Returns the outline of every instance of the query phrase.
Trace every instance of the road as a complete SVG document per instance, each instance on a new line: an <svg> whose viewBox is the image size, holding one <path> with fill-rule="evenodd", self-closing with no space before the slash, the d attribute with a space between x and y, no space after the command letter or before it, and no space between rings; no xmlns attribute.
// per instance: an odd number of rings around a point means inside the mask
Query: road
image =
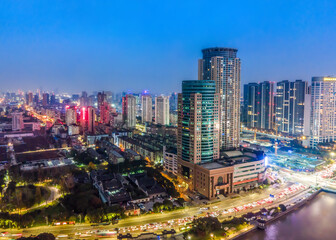
<svg viewBox="0 0 336 240"><path fill-rule="evenodd" d="M66 234L71 235L77 232L85 232L98 229L103 230L126 227L143 225L151 223L159 223L168 222L169 220L195 216L195 215L204 217L205 213L200 212L200 206L197 206L171 212L166 212L162 214L155 214L143 215L134 217L130 217L119 221L119 223L115 225L101 226L92 226L89 224L67 225L63 226L47 226L30 228L23 231L17 230L13 230L12 233L23 232L24 236L36 235L42 232L50 232L56 235L62 234ZM275 188L271 187L262 191L262 193L257 193L247 194L238 198L228 198L218 202L206 206L212 208L216 207L220 210L223 210L253 202L269 197L269 194L276 194L282 191L287 185L281 186L283 187ZM266 206L258 206L260 208ZM257 206L255 210L259 209ZM273 204L279 204L278 202Z"/></svg>

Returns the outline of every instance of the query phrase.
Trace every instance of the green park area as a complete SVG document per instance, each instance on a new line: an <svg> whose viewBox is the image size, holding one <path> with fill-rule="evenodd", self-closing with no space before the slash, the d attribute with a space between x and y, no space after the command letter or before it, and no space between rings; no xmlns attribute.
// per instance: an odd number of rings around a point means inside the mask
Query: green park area
<svg viewBox="0 0 336 240"><path fill-rule="evenodd" d="M31 184L20 186L15 182L11 181L8 185L0 201L1 211L9 211L13 212L15 211L19 212L22 210L31 208L41 203L42 202L47 201L50 195L50 192L48 188L42 186L38 186Z"/></svg>

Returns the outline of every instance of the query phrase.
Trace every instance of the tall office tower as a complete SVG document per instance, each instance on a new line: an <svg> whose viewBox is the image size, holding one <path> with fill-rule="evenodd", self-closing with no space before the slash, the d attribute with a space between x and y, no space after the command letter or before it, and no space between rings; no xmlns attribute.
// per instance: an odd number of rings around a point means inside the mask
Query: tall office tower
<svg viewBox="0 0 336 240"><path fill-rule="evenodd" d="M55 93L54 95L53 93L50 97L50 103L51 105L55 105L56 103Z"/></svg>
<svg viewBox="0 0 336 240"><path fill-rule="evenodd" d="M170 112L174 112L177 111L178 101L177 102L178 98L178 94L175 92L173 92L170 96L169 102L170 106Z"/></svg>
<svg viewBox="0 0 336 240"><path fill-rule="evenodd" d="M26 104L30 106L34 105L33 104L33 93L31 92L29 92L26 97Z"/></svg>
<svg viewBox="0 0 336 240"><path fill-rule="evenodd" d="M96 117L95 108L91 106L90 105L87 109L88 115L88 122L87 124L88 128L88 132L93 133L95 133L95 127Z"/></svg>
<svg viewBox="0 0 336 240"><path fill-rule="evenodd" d="M135 128L136 122L136 98L132 95L129 94L124 97L122 97L122 112L123 120L127 127L130 128Z"/></svg>
<svg viewBox="0 0 336 240"><path fill-rule="evenodd" d="M104 102L107 102L107 97L105 93L103 92L98 92L97 96L97 100L98 106L97 104L99 111L101 106Z"/></svg>
<svg viewBox="0 0 336 240"><path fill-rule="evenodd" d="M13 112L12 115L12 130L15 131L19 131L23 129L24 127L23 117L23 113L21 112Z"/></svg>
<svg viewBox="0 0 336 240"><path fill-rule="evenodd" d="M311 121L310 146L315 149L319 143L329 142L336 141L336 77L312 77L311 96Z"/></svg>
<svg viewBox="0 0 336 240"><path fill-rule="evenodd" d="M86 97L88 97L88 93L86 91L82 91L82 97L88 98Z"/></svg>
<svg viewBox="0 0 336 240"><path fill-rule="evenodd" d="M87 92L83 91L82 94L82 95L79 100L80 100L80 106L82 107L91 105L89 103L88 96Z"/></svg>
<svg viewBox="0 0 336 240"><path fill-rule="evenodd" d="M194 164L200 164L210 162L220 157L220 94L216 92L216 82L211 80L206 80L202 81L182 81L182 92L178 97L178 124L177 147L179 170L180 174L188 178L192 178L192 170Z"/></svg>
<svg viewBox="0 0 336 240"><path fill-rule="evenodd" d="M243 112L244 118L246 122L246 126L249 128L259 128L260 126L260 97L259 84L257 83L250 83L244 85L244 110Z"/></svg>
<svg viewBox="0 0 336 240"><path fill-rule="evenodd" d="M152 122L152 97L149 95L142 95L141 99L142 113L141 111L142 120L143 124L145 122Z"/></svg>
<svg viewBox="0 0 336 240"><path fill-rule="evenodd" d="M48 106L49 104L49 94L47 93L43 93L42 98L42 105L44 106Z"/></svg>
<svg viewBox="0 0 336 240"><path fill-rule="evenodd" d="M308 141L309 141L310 132L311 116L311 86L307 86L307 91L305 95L304 108L304 125L303 134L304 136L308 136L308 140L307 138L304 140L307 140L303 142L303 145L308 147L310 145Z"/></svg>
<svg viewBox="0 0 336 240"><path fill-rule="evenodd" d="M80 114L80 126L82 127L83 131L83 132L87 129L88 117L88 112L87 107L81 107Z"/></svg>
<svg viewBox="0 0 336 240"><path fill-rule="evenodd" d="M198 61L199 65L199 80L214 80L216 83L216 93L221 94L221 137L222 147L226 148L237 147L239 146L240 129L240 60L237 56L237 49L229 48L221 48L218 47L214 48L202 49L203 59Z"/></svg>
<svg viewBox="0 0 336 240"><path fill-rule="evenodd" d="M113 93L110 91L105 91L106 99L107 102L111 104L112 104L113 100Z"/></svg>
<svg viewBox="0 0 336 240"><path fill-rule="evenodd" d="M261 83L259 88L260 90L260 128L263 129L273 129L274 117L274 82L266 81Z"/></svg>
<svg viewBox="0 0 336 240"><path fill-rule="evenodd" d="M109 103L107 102L103 102L100 107L100 122L105 124L109 124L110 122L111 107Z"/></svg>
<svg viewBox="0 0 336 240"><path fill-rule="evenodd" d="M158 124L165 125L169 125L170 110L169 107L169 96L160 96L155 98L155 123Z"/></svg>
<svg viewBox="0 0 336 240"><path fill-rule="evenodd" d="M289 80L285 80L277 83L275 101L275 124L278 131L288 133L288 134L299 135L303 134L304 128L304 120L305 96L307 92L308 86L307 82L301 80L297 80L293 82L287 81Z"/></svg>
<svg viewBox="0 0 336 240"><path fill-rule="evenodd" d="M76 124L77 122L77 106L66 106L65 117L65 121L67 126L69 126L73 124Z"/></svg>
<svg viewBox="0 0 336 240"><path fill-rule="evenodd" d="M37 94L35 95L34 96L34 104L35 106L39 104L39 95Z"/></svg>

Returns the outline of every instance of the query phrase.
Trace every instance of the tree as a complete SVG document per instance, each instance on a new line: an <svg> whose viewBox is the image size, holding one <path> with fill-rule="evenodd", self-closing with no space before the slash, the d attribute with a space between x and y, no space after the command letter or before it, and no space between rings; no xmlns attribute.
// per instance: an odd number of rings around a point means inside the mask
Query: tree
<svg viewBox="0 0 336 240"><path fill-rule="evenodd" d="M194 220L193 223L193 228L191 231L196 234L199 235L207 235L214 231L221 229L221 224L217 218L213 217L202 217L204 218L199 218Z"/></svg>
<svg viewBox="0 0 336 240"><path fill-rule="evenodd" d="M39 234L36 238L36 240L55 240L55 236L53 234L49 233L43 233Z"/></svg>
<svg viewBox="0 0 336 240"><path fill-rule="evenodd" d="M95 170L97 169L96 165L92 162L89 162L88 170L90 171Z"/></svg>

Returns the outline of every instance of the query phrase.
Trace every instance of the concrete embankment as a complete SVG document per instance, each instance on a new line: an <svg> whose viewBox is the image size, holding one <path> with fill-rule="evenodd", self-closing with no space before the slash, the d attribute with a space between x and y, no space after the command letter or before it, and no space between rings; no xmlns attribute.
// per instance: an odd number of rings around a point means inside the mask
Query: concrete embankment
<svg viewBox="0 0 336 240"><path fill-rule="evenodd" d="M285 212L282 212L277 215L266 220L266 225L268 225L273 222L290 213L296 210L297 210L316 197L320 192L325 191L321 189L319 190L318 190L311 195L305 199L301 201L290 207L289 206ZM257 226L253 226L255 227L248 229L247 231L240 233L242 234L237 235L230 239L234 240L235 239L239 239L248 233L249 233L258 229Z"/></svg>

